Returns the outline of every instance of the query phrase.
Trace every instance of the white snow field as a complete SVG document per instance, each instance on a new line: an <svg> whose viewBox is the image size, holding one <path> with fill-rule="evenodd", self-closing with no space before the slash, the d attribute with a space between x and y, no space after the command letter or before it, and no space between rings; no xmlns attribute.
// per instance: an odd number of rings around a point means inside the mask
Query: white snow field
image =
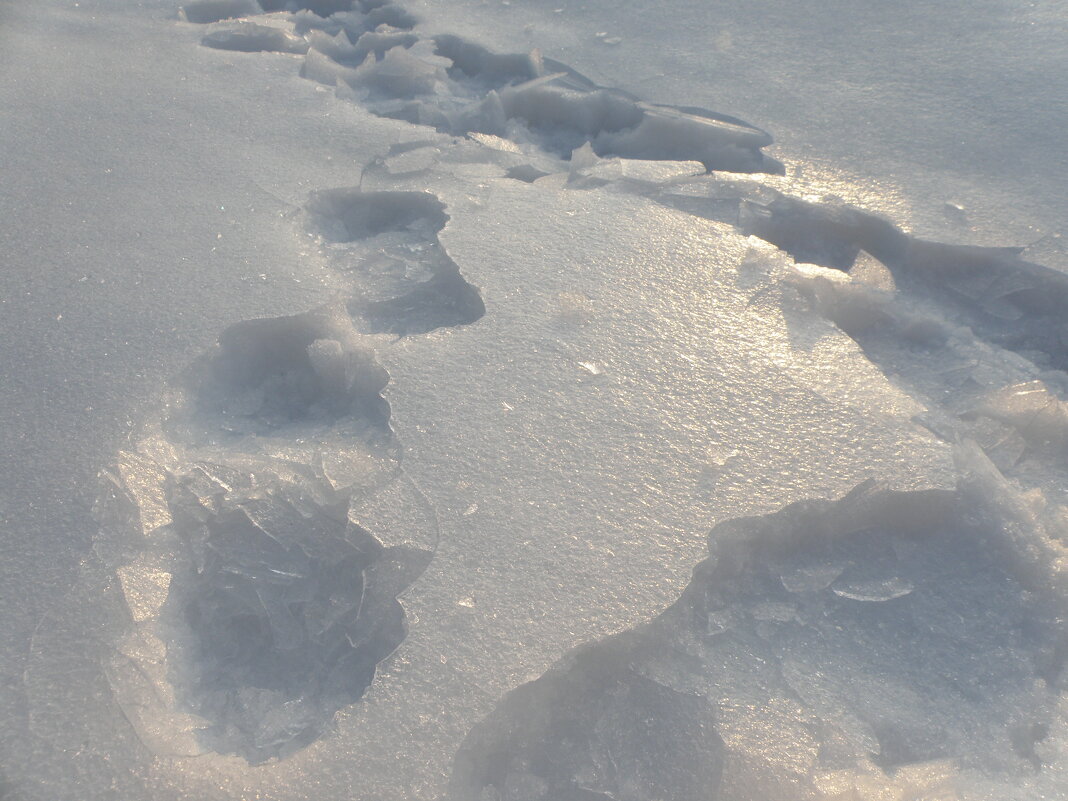
<svg viewBox="0 0 1068 801"><path fill-rule="evenodd" d="M1061 2L797 3L354 0L51 0L0 6L2 159L0 587L0 798L4 801L810 801L999 801L1068 798L1068 259L1063 248L1068 9Z"/></svg>

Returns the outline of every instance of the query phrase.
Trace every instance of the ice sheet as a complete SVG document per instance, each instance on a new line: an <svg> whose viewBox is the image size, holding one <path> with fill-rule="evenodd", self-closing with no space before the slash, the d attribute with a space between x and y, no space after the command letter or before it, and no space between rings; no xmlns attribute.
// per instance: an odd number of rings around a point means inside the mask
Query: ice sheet
<svg viewBox="0 0 1068 801"><path fill-rule="evenodd" d="M201 167L189 142L181 202L202 201L203 188L256 175L269 212L218 210L232 225L211 238L247 284L292 257L292 282L222 313L248 286L221 292L195 347L175 347L153 378L157 403L143 403L128 444L97 447L93 535L72 584L39 616L16 682L24 698L4 753L21 754L11 784L28 797L473 799L1030 798L1064 791L1065 412L1064 276L1011 249L933 242L848 201L813 192L813 179L769 157L770 136L739 118L682 104L695 100L602 87L537 49L489 49L389 2L240 3L205 0L167 21L104 8L107 21L135 27L205 81L199 94L166 82L188 120L207 109L196 135L224 144L227 157ZM200 294L182 285L213 280L211 263L172 283L191 315ZM602 30L596 45L624 49L628 39ZM113 128L127 149L141 122ZM157 141L136 162L154 175Z"/></svg>

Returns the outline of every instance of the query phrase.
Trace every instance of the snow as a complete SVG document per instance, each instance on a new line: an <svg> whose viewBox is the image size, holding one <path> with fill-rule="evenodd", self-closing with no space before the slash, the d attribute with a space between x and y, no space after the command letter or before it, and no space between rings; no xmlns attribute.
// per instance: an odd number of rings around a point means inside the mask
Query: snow
<svg viewBox="0 0 1068 801"><path fill-rule="evenodd" d="M1022 4L1008 0L958 0L936 3L908 0L890 5L842 0L785 4L772 0L672 0L671 4L575 2L559 0L461 0L447 3L413 0L407 6L424 19L427 30L458 35L506 52L525 52L535 47L596 81L658 102L698 106L736 115L770 132L777 142L773 154L813 183L821 194L837 194L891 217L920 235L950 242L995 246L1040 244L1057 267L1068 267L1068 259L1058 236L1066 210L1061 177L1068 166L1061 140L1068 89L1066 22L1062 3L1050 0ZM607 38L622 40L614 46L604 46Z"/></svg>
<svg viewBox="0 0 1068 801"><path fill-rule="evenodd" d="M793 505L772 516L728 521L710 532L711 560L700 565L680 601L648 626L581 650L536 681L516 691L466 739L453 778L455 797L477 797L489 786L503 798L575 797L648 798L670 786L678 798L853 798L976 797L966 765L1029 773L1020 763L1049 757L1012 745L1013 730L1054 702L1044 684L1034 683L1032 653L1058 648L1048 607L1000 559L999 535L961 517L961 500L950 493L879 493L863 487L838 503L814 502ZM654 761L648 757L649 741L666 746ZM706 722L715 719L715 737Z"/></svg>
<svg viewBox="0 0 1068 801"><path fill-rule="evenodd" d="M1064 24L1053 6L958 8L958 36L936 32L950 9L825 7L786 12L675 0L667 7L486 3L206 0L185 3L53 2L6 10L10 79L2 89L6 271L0 276L5 470L0 499L4 627L0 792L6 798L497 800L1056 798L1067 788L1068 704L1063 675L1068 525L1064 308L1068 287L1057 245L1065 195L1049 175L1064 156L1048 134L1055 111L1010 114L1038 72L1057 97ZM972 124L967 66L1003 72L989 87L987 150L952 137Z"/></svg>

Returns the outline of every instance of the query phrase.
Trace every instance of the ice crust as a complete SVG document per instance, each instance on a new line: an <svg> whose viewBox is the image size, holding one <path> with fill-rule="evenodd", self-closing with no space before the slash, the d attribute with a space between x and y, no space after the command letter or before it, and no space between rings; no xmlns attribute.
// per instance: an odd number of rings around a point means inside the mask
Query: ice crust
<svg viewBox="0 0 1068 801"><path fill-rule="evenodd" d="M976 486L953 493L887 493L864 485L841 501L797 503L771 516L724 522L709 534L710 559L698 566L680 601L646 627L576 651L543 677L515 691L472 731L459 754L452 780L452 797L510 799L600 798L729 799L776 798L956 798L979 775L1002 772L1026 777L1049 756L1046 740L1055 712L1063 662L1063 640L1057 624L1064 600L1047 587L1034 593L1029 570L1015 561L994 520L977 515ZM800 573L841 577L797 585L781 580ZM621 719L617 703L636 718ZM880 588L851 593L844 586Z"/></svg>
<svg viewBox="0 0 1068 801"><path fill-rule="evenodd" d="M202 424L213 432L226 432L233 435L262 434L289 426L331 422L342 418L358 420L371 428L386 429L389 411L380 394L389 376L374 364L372 353L359 345L358 335L347 316L335 310L324 310L287 318L247 321L233 326L221 335L218 348L190 368L184 381L184 395L167 425L179 436L196 436L185 431Z"/></svg>
<svg viewBox="0 0 1068 801"><path fill-rule="evenodd" d="M485 314L485 307L477 290L463 279L457 265L450 259L436 237L449 219L439 198L425 192L365 192L358 187L318 191L310 198L307 209L311 224L331 246L331 253L338 269L357 275L356 291L348 305L362 328L370 332L406 335L425 333L435 329L473 323ZM369 258L363 251L355 256L347 245L367 239L377 248Z"/></svg>
<svg viewBox="0 0 1068 801"><path fill-rule="evenodd" d="M203 43L221 49L306 52L300 75L332 87L373 113L431 127L450 134L478 133L522 140L564 159L587 141L597 154L639 159L697 161L707 169L747 172L782 172L782 165L761 152L772 140L768 134L739 119L701 109L648 103L628 94L598 86L565 65L543 57L536 51L529 54L498 54L453 34L424 38L410 32L416 21L392 3L360 2L329 13L305 5L295 17L295 32L306 34L306 46L297 46L292 38L246 22L207 34ZM193 22L213 22L223 17L212 1L206 7L187 7L186 16ZM241 8L226 5L227 16L240 16Z"/></svg>
<svg viewBox="0 0 1068 801"><path fill-rule="evenodd" d="M230 25L221 30L206 34L201 41L203 45L214 48L242 52L256 52L261 51L299 53L307 53L308 43L302 39L276 27L248 22Z"/></svg>
<svg viewBox="0 0 1068 801"><path fill-rule="evenodd" d="M699 109L653 103L598 85L540 53L500 54L457 36L423 33L412 15L391 2L246 3L203 0L182 11L211 58L302 58L301 76L334 88L331 108L393 125L397 142L329 185L311 186L289 223L337 294L332 303L302 313L236 322L169 384L136 438L100 476L94 545L71 592L37 627L24 680L30 728L96 789L118 764L131 797L503 801L1035 799L1063 793L1068 745L1064 628L1068 529L1064 275L1021 259L1019 251L930 243L867 211L812 197L764 151L771 137L743 121Z"/></svg>
<svg viewBox="0 0 1068 801"><path fill-rule="evenodd" d="M160 610L161 620L192 633L189 641L171 642L174 690L192 712L210 723L200 732L200 741L214 752L240 754L252 764L290 753L318 737L338 709L357 701L371 682L377 666L405 637L404 613L394 597L426 563L425 552L383 547L372 535L349 521L345 504L308 510L285 500L286 485L262 494L238 487L227 491L194 475L175 488L172 505L175 532L187 554L185 566L176 569L166 604Z"/></svg>
<svg viewBox="0 0 1068 801"><path fill-rule="evenodd" d="M181 7L179 17L192 23L203 24L261 13L262 9L256 0L199 0Z"/></svg>

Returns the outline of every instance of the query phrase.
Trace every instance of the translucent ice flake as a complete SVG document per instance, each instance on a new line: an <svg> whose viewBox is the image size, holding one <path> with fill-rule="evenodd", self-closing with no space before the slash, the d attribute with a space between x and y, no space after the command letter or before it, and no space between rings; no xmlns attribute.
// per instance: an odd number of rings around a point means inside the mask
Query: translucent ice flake
<svg viewBox="0 0 1068 801"><path fill-rule="evenodd" d="M434 93L436 87L447 80L446 72L441 60L416 52L418 45L408 48L399 46L389 49L379 60L371 53L347 80L352 85L371 89L375 96L385 96L392 100L413 98Z"/></svg>
<svg viewBox="0 0 1068 801"><path fill-rule="evenodd" d="M835 584L832 588L833 592L840 597L858 601L873 602L883 602L906 596L913 592L914 586L911 582L904 579L894 577L880 580L860 581L848 581Z"/></svg>
<svg viewBox="0 0 1068 801"><path fill-rule="evenodd" d="M787 570L780 575L780 580L785 589L793 593L813 592L826 589L841 575L844 569L844 565L834 564L801 565Z"/></svg>
<svg viewBox="0 0 1068 801"><path fill-rule="evenodd" d="M205 46L217 49L245 52L260 52L264 51L302 54L308 51L308 42L279 28L250 22L241 22L210 32L202 38L201 43Z"/></svg>
<svg viewBox="0 0 1068 801"><path fill-rule="evenodd" d="M142 564L135 563L119 569L118 573L124 595L134 621L141 622L151 619L158 615L166 598L172 576L168 571Z"/></svg>
<svg viewBox="0 0 1068 801"><path fill-rule="evenodd" d="M889 269L880 261L864 251L860 251L849 272L853 279L879 290L891 292L896 288L893 276Z"/></svg>
<svg viewBox="0 0 1068 801"><path fill-rule="evenodd" d="M210 750L238 754L253 763L284 756L318 738L338 709L359 699L374 676L376 664L396 647L406 634L404 614L394 597L426 563L425 554L403 548L385 548L373 536L347 519L346 506L297 509L275 488L248 498L236 493L222 498L217 512L205 518L179 483L173 495L174 532L182 543L206 528L205 556L201 565L178 562L167 588L167 600L157 615L168 631L168 661L177 699L209 724L198 732L199 741ZM152 578L123 582L134 590Z"/></svg>
<svg viewBox="0 0 1068 801"><path fill-rule="evenodd" d="M874 764L863 764L856 769L832 771L818 774L814 782L817 799L832 801L957 801L963 797L960 793L959 767L951 760L937 760L900 767L891 778L887 776Z"/></svg>
<svg viewBox="0 0 1068 801"><path fill-rule="evenodd" d="M437 147L417 146L409 149L399 150L394 149L384 161L384 166L391 175L402 176L407 176L420 173L430 169L436 164L441 154Z"/></svg>
<svg viewBox="0 0 1068 801"><path fill-rule="evenodd" d="M990 393L978 407L977 411L1011 426L1027 441L1033 445L1057 448L1068 442L1068 403L1063 402L1044 381L1036 380L1007 386Z"/></svg>
<svg viewBox="0 0 1068 801"><path fill-rule="evenodd" d="M739 455L738 449L722 444L717 444L709 447L706 451L708 465L719 468L726 466L728 463Z"/></svg>
<svg viewBox="0 0 1068 801"><path fill-rule="evenodd" d="M192 23L203 24L215 22L222 20L262 13L262 9L256 0L197 0L180 7L179 14L181 19Z"/></svg>
<svg viewBox="0 0 1068 801"><path fill-rule="evenodd" d="M751 610L753 617L757 620L768 622L787 623L792 621L796 618L797 612L797 607L791 603L773 602L757 603Z"/></svg>

